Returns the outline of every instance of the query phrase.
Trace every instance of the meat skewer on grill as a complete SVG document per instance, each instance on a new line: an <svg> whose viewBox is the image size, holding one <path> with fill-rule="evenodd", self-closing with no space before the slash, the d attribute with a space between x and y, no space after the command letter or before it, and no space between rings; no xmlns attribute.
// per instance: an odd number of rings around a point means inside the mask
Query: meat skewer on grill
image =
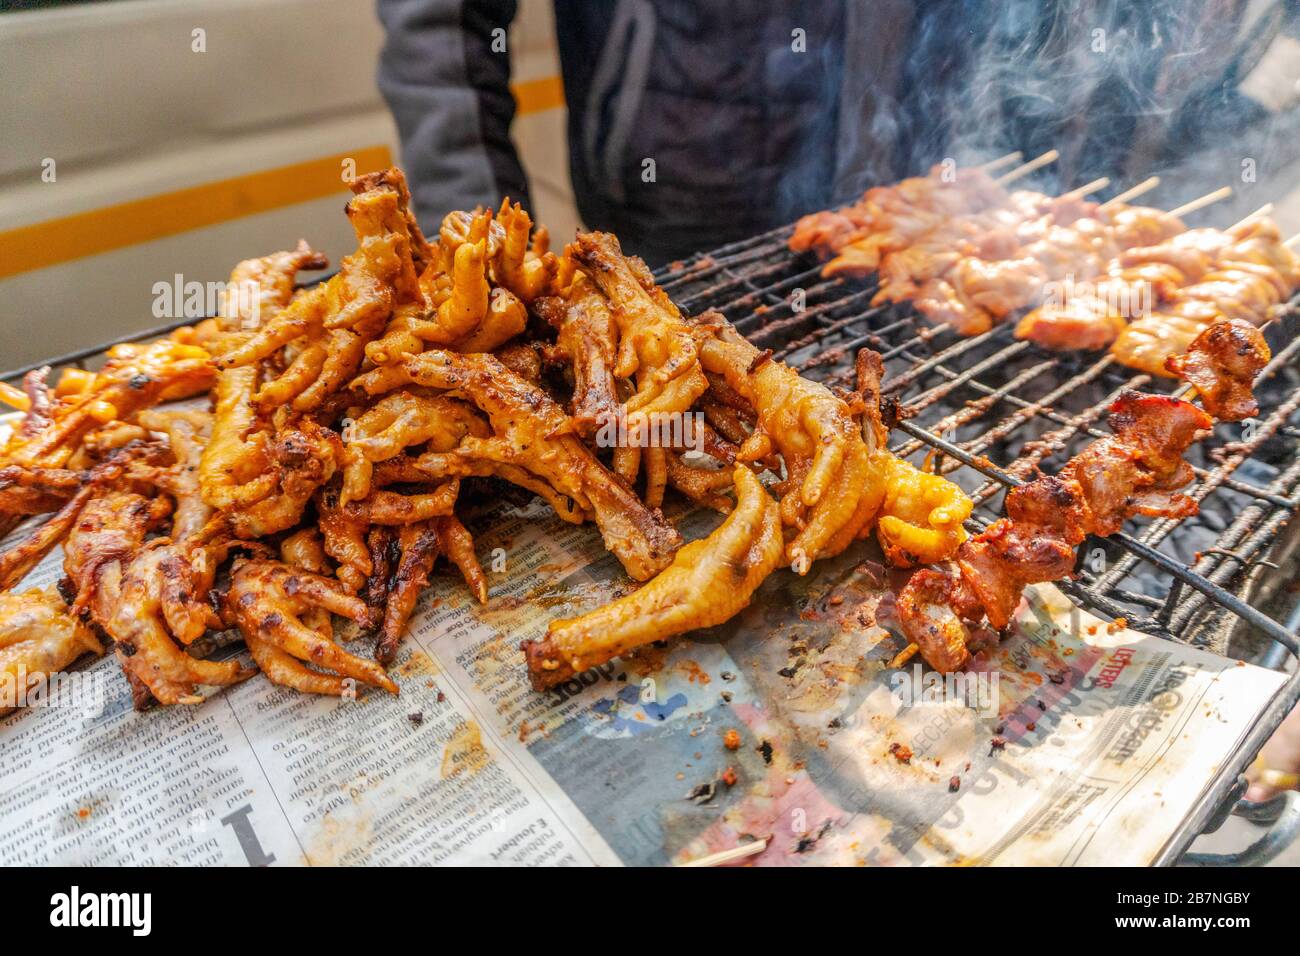
<svg viewBox="0 0 1300 956"><path fill-rule="evenodd" d="M794 253L815 250L830 260L821 273L828 278L842 275L860 277L875 272L884 253L906 247L956 217L1004 206L1010 198L1003 185L1056 159L1057 151L1051 151L994 180L988 175L990 166L953 169L945 164L935 165L926 176L905 179L893 185L869 188L860 200L841 210L826 210L802 217L796 225L788 245Z"/></svg>
<svg viewBox="0 0 1300 956"><path fill-rule="evenodd" d="M1123 205L1119 197L1099 206L1083 200L1087 193L1102 188L1109 181L1099 180L1052 200L1033 194L1015 194L1007 209L957 219L907 248L886 256L880 264L881 288L872 303L911 301L914 309L937 324L950 326L961 335L979 335L1022 309L1035 305L1063 282L1069 287L1073 311L1055 310L1058 328L1039 320L1038 336L1061 348L1100 348L1112 342L1134 310L1128 303L1150 302L1154 288L1178 282L1177 274L1167 266L1146 264L1132 268L1114 262L1122 250L1156 244L1187 230L1178 216L1150 208ZM1091 307L1088 299L1074 295L1074 282L1099 277L1105 299L1127 303L1119 315ZM1226 195L1222 189L1181 206L1177 212L1200 208ZM1121 194L1130 198L1156 185L1154 178Z"/></svg>
<svg viewBox="0 0 1300 956"><path fill-rule="evenodd" d="M1041 306L1023 316L1016 326L1016 338L1027 339L1052 350L1101 349L1121 337L1130 320L1148 317L1156 300L1171 300L1188 281L1186 269L1202 275L1211 266L1208 257L1231 241L1231 233L1266 211L1262 209L1227 231L1199 229L1172 234L1157 243L1132 246L1118 251L1097 279L1084 275L1075 275Z"/></svg>
<svg viewBox="0 0 1300 956"><path fill-rule="evenodd" d="M1214 424L1208 409L1228 420L1240 420L1256 411L1250 385L1271 356L1257 328L1225 320L1210 327L1174 365L1200 391L1207 411L1181 399L1127 390L1111 405L1109 423L1113 434L1092 443L1054 475L1039 477L1007 491L1006 516L962 544L951 564L916 571L897 598L901 628L929 665L945 673L962 668L971 656L972 626L985 622L997 631L1007 627L1027 585L1069 578L1075 565L1075 549L1088 535L1109 536L1119 531L1126 519L1139 514L1180 520L1198 513L1197 503L1179 491L1192 479L1192 468L1182 457L1189 445Z"/></svg>
<svg viewBox="0 0 1300 956"><path fill-rule="evenodd" d="M881 286L872 303L911 301L915 310L937 324L950 326L961 335L982 334L1014 313L1039 303L1054 283L1104 274L1107 264L1121 249L1160 240L1183 230L1182 222L1155 209L1121 206L1105 209L1082 198L1106 181L1101 180L1055 199L1028 200L1020 193L1010 208L957 221L910 247L885 257L880 266ZM1142 274L1117 273L1107 278L1109 282L1130 285L1146 281Z"/></svg>
<svg viewBox="0 0 1300 956"><path fill-rule="evenodd" d="M1185 229L1178 219L1156 210L1123 206L1120 196L1101 207L1083 201L1085 195L1109 185L1103 178L1053 200L1037 192L1014 192L998 202L952 215L939 223L921 223L915 209L910 216L868 215L860 237L828 238L819 248L838 253L822 274L862 276L877 270L882 284L872 303L910 301L919 313L966 336L983 333L1012 313L1039 302L1049 281L1100 274L1119 250L1158 242ZM1107 278L1111 284L1121 286L1125 299L1140 299L1135 290L1149 291L1150 274L1160 270L1148 268ZM796 229L790 248L800 251L818 243L809 226L814 217L805 217ZM1154 177L1121 195L1130 199L1154 187L1160 181ZM896 203L899 194L886 186L881 191ZM1217 192L1183 208L1213 201ZM1119 328L1113 328L1099 346L1112 341ZM862 205L877 207L865 197Z"/></svg>
<svg viewBox="0 0 1300 956"><path fill-rule="evenodd" d="M914 216L899 230L889 215L866 216L866 236L831 243L832 250L857 246L866 250L851 269L843 253L832 272L863 273L874 263L882 282L873 302L910 300L918 312L966 336L984 333L1012 313L1037 304L1050 289L1052 299L1019 320L1016 336L1057 350L1098 349L1114 344L1118 361L1154 374L1166 375L1165 360L1187 347L1199 332L1220 315L1263 323L1270 309L1293 291L1284 257L1256 250L1251 267L1230 269L1231 275L1209 275L1209 285L1189 287L1191 277L1206 277L1215 252L1229 241L1218 230L1186 230L1178 216L1200 209L1231 194L1227 186L1189 202L1169 213L1121 204L1159 182L1154 177L1100 206L1082 203L1084 187L1054 201L1031 193L1010 193L1004 202L954 216L923 230ZM865 197L859 206L891 209L908 191L886 187ZM1276 302L1261 283L1268 275L1246 276L1266 268L1281 272L1272 277L1281 297ZM941 191L933 183L937 167L926 182L930 195L945 195L951 202L960 190ZM798 228L791 248L807 248L810 232ZM1151 315L1153 301L1176 301L1176 307ZM999 188L1033 163L994 182ZM1274 235L1259 241L1283 252Z"/></svg>
<svg viewBox="0 0 1300 956"><path fill-rule="evenodd" d="M1254 326L1263 326L1273 317L1276 307L1287 301L1300 285L1300 259L1282 243L1275 223L1265 218L1246 219L1222 233L1206 237L1201 248L1131 250L1132 261L1176 257L1178 271L1194 279L1170 293L1161 309L1126 326L1111 347L1111 354L1122 364L1156 375L1171 375L1166 362L1186 349L1199 334L1221 318L1239 320Z"/></svg>

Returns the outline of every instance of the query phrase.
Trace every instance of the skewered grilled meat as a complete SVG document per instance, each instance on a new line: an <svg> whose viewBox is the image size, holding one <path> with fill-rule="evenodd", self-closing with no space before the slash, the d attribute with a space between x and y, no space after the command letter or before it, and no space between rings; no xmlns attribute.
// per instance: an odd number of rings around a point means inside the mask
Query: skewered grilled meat
<svg viewBox="0 0 1300 956"><path fill-rule="evenodd" d="M1074 548L1089 534L1112 535L1134 514L1178 518L1196 513L1196 503L1177 491L1191 479L1191 470L1181 456L1199 432L1211 426L1213 419L1192 404L1176 399L1127 391L1111 406L1109 422L1114 434L1090 444L1055 476L1043 476L1007 492L1006 516L958 548L954 567L917 571L898 598L898 611L903 630L931 666L944 671L959 669L968 659L966 624L985 618L997 630L1006 626L1019 603L1025 585L1068 577L1075 562Z"/></svg>
<svg viewBox="0 0 1300 956"><path fill-rule="evenodd" d="M953 244L950 232L940 231L920 245L886 258L881 267L882 287L873 301L912 301L917 311L936 322L951 324L960 335L977 335L1006 320L1011 314L1037 304L1060 283L1072 284L1104 276L1110 292L1142 280L1119 269L1107 273L1108 265L1126 241L1183 228L1177 220L1158 211L1133 207L1104 208L1070 194L1053 200L1023 201L1020 207L973 216L963 227L980 238ZM935 251L938 265L924 266L918 276L902 277L896 259L924 260L926 247ZM1077 328L1086 312L1074 311L1071 326ZM1122 230L1112 224L1119 213L1126 213ZM1132 298L1137 290L1129 290L1122 298ZM997 223L995 212L1006 217Z"/></svg>
<svg viewBox="0 0 1300 956"><path fill-rule="evenodd" d="M980 168L951 169L943 164L934 166L927 176L905 179L894 185L868 189L860 200L842 211L816 213L800 219L788 244L794 252L814 250L823 258L831 259L823 269L823 276L865 276L875 271L883 253L906 247L952 217L998 206L1006 200L1006 192Z"/></svg>
<svg viewBox="0 0 1300 956"><path fill-rule="evenodd" d="M885 495L883 464L887 452L878 449L873 456L847 406L824 386L804 378L742 338L719 316L711 316L699 350L705 369L724 378L728 386L750 403L757 415L757 426L736 455L739 461L757 461L777 450L785 465L786 477L775 489L779 495L781 522L795 534L786 546L786 558L798 573L806 574L814 560L839 553L870 528Z"/></svg>
<svg viewBox="0 0 1300 956"><path fill-rule="evenodd" d="M587 437L594 434L599 423L617 415L620 404L615 383L615 371L618 342L617 328L608 301L586 276L576 276L573 282L560 296L540 298L533 303L534 309L558 331L556 343L547 353L553 362L557 359L570 365L573 379L572 416L580 433Z"/></svg>
<svg viewBox="0 0 1300 956"><path fill-rule="evenodd" d="M1204 234L1180 247L1133 250L1156 261L1179 260L1197 280L1171 292L1157 311L1126 326L1111 347L1111 353L1120 363L1156 375L1172 375L1166 361L1188 350L1201 332L1220 319L1239 320L1258 327L1268 321L1276 307L1300 287L1300 259L1283 244L1276 226L1270 219L1250 218L1222 233L1200 230Z"/></svg>
<svg viewBox="0 0 1300 956"><path fill-rule="evenodd" d="M1271 351L1260 330L1239 318L1215 323L1204 330L1193 340L1185 354L1166 358L1167 370L1195 387L1204 408L1215 418L1222 421L1240 421L1254 416L1259 408L1252 391L1254 380L1271 358Z"/></svg>
<svg viewBox="0 0 1300 956"><path fill-rule="evenodd" d="M1185 350L1201 328L1220 318L1239 318L1259 325L1300 283L1300 260L1281 244L1274 225L1254 217L1226 232L1210 229L1187 230L1177 218L1157 210L1119 205L1100 207L1073 194L1050 200L1036 193L988 194L988 204L973 202L970 195L945 183L938 167L930 176L868 193L861 202L836 213L817 214L800 221L789 244L796 252L814 248L825 254L840 253L825 273L859 275L878 270L881 282L872 303L910 301L917 312L966 336L984 333L1014 313L1036 306L1018 322L1016 336L1059 351L1110 347L1118 361L1157 375L1167 374L1164 360ZM1152 315L1156 301L1171 303ZM1054 288L1063 282L1070 286L1062 295Z"/></svg>
<svg viewBox="0 0 1300 956"><path fill-rule="evenodd" d="M1154 302L1174 294L1183 281L1182 275L1173 267L1163 263L1144 263L1127 267L1111 262L1105 275L1078 283L1071 280L1059 287L1060 294L1049 296L1049 301L1025 314L1016 326L1015 338L1027 339L1051 350L1095 350L1107 347L1121 334L1129 321L1149 313Z"/></svg>
<svg viewBox="0 0 1300 956"><path fill-rule="evenodd" d="M86 437L111 422L119 422L159 402L184 398L207 390L215 377L205 349L168 340L143 345L126 344L114 346L104 367L85 383L84 388L62 399L50 397L41 374L27 377L26 383L31 402L22 422L0 449L0 465L28 469L55 469L82 464L73 460Z"/></svg>

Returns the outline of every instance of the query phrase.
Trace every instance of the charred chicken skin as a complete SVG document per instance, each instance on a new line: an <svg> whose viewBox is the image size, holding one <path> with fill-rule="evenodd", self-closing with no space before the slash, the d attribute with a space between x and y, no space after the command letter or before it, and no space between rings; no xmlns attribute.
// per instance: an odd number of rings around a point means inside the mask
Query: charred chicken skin
<svg viewBox="0 0 1300 956"><path fill-rule="evenodd" d="M1255 379L1271 358L1271 350L1258 328L1238 318L1215 323L1204 330L1190 344L1185 354L1168 357L1165 364L1167 370L1195 387L1203 407L1215 418L1222 421L1239 421L1253 417L1259 410L1252 389Z"/></svg>

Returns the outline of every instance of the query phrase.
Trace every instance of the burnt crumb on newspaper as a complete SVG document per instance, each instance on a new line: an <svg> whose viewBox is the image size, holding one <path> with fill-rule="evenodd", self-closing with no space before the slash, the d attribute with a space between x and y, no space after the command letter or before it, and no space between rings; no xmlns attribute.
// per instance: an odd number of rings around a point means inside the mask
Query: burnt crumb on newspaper
<svg viewBox="0 0 1300 956"><path fill-rule="evenodd" d="M914 754L911 748L905 744L898 742L892 742L889 747L889 753L900 763L909 765Z"/></svg>
<svg viewBox="0 0 1300 956"><path fill-rule="evenodd" d="M762 756L765 763L770 766L772 763L774 749L771 743L765 739L755 748Z"/></svg>
<svg viewBox="0 0 1300 956"><path fill-rule="evenodd" d="M801 837L795 845L794 852L800 854L805 853L815 847L818 842L829 830L831 826L831 820L825 820L815 834L806 834Z"/></svg>
<svg viewBox="0 0 1300 956"><path fill-rule="evenodd" d="M948 792L958 792L960 788L961 782L960 777L956 775L953 775L948 782Z"/></svg>
<svg viewBox="0 0 1300 956"><path fill-rule="evenodd" d="M703 805L709 803L714 799L716 792L716 783L710 780L709 782L698 784L686 795L686 799L690 800L698 805Z"/></svg>

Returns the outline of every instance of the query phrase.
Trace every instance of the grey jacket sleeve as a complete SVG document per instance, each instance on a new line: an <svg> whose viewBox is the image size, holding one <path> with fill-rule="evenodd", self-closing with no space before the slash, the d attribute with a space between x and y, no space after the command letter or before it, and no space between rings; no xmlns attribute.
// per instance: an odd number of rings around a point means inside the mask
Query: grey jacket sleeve
<svg viewBox="0 0 1300 956"><path fill-rule="evenodd" d="M479 205L496 206L504 195L529 205L527 182L509 134L516 107L509 87L510 69L505 33L517 12L515 0L378 0L378 15L387 33L378 68L378 85L396 121L401 139L402 162L411 183L416 214L425 230L433 232L447 211Z"/></svg>

